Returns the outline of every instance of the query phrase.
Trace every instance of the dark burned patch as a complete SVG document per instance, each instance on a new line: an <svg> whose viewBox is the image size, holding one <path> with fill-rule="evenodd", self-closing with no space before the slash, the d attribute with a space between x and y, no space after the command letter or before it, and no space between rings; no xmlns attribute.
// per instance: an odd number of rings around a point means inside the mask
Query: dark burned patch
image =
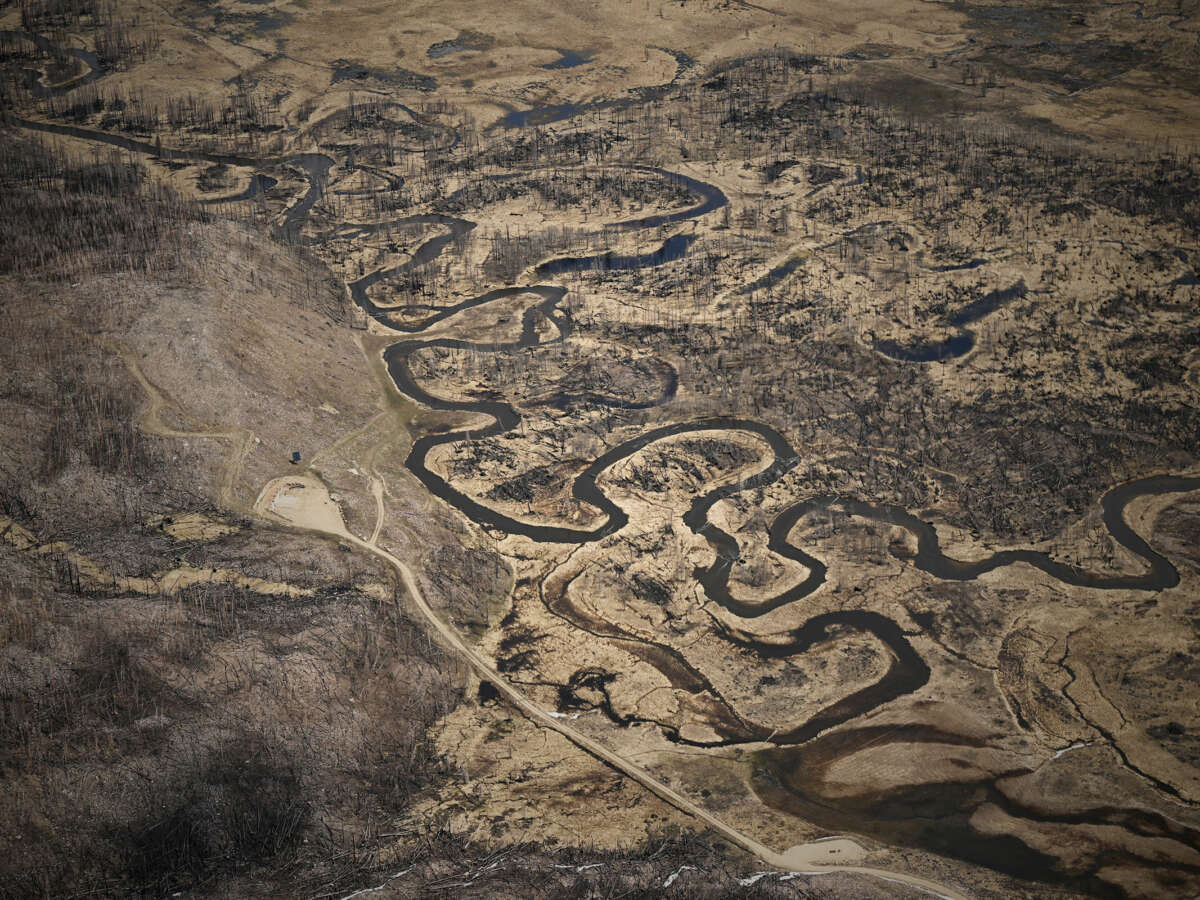
<svg viewBox="0 0 1200 900"><path fill-rule="evenodd" d="M563 409L578 404L627 404L633 406L652 403L665 394L672 395L676 385L675 373L671 365L654 357L644 356L630 359L623 353L582 359L572 363L553 384L554 390L533 402Z"/></svg>
<svg viewBox="0 0 1200 900"><path fill-rule="evenodd" d="M814 185L823 185L843 177L844 173L840 168L819 164L813 164L808 167L807 174L810 183Z"/></svg>
<svg viewBox="0 0 1200 900"><path fill-rule="evenodd" d="M439 608L451 610L457 621L471 628L487 624L490 606L507 593L512 571L497 553L480 549L466 548L452 541L440 546L429 555L426 566L432 598Z"/></svg>
<svg viewBox="0 0 1200 900"><path fill-rule="evenodd" d="M720 469L735 468L748 464L759 458L759 454L750 448L739 442L726 439L702 439L682 439L673 445L684 453L698 457L709 465Z"/></svg>
<svg viewBox="0 0 1200 900"><path fill-rule="evenodd" d="M156 673L150 654L143 647L130 645L102 627L85 649L66 682L25 697L14 695L2 698L0 709L8 723L21 722L20 728L9 725L0 736L0 770L18 768L25 745L38 747L38 763L71 761L82 753L77 738L87 727L105 733L109 748L105 754L142 752L160 744L165 735L154 729L136 728L134 723L177 705L180 694Z"/></svg>
<svg viewBox="0 0 1200 900"><path fill-rule="evenodd" d="M945 487L957 505L943 507L948 521L975 531L987 530L1008 540L1032 541L1047 540L1057 533L1064 517L1082 517L1111 485L1109 473L1127 447L1114 437L1095 433L1093 423L1113 414L1096 410L1088 401L1061 403L1052 400L1035 412L1012 403L1009 397L982 394L972 402L971 413L974 430L970 438L965 432L938 448L941 468L961 469L961 480ZM963 469L961 463L982 434L1005 434L1005 439L990 446L989 466ZM999 473L1028 471L1042 478L1054 478L1056 491L1031 490L1030 482L997 477ZM1049 475L1033 466L1048 466ZM990 480L992 487L983 488L984 480Z"/></svg>
<svg viewBox="0 0 1200 900"><path fill-rule="evenodd" d="M794 159L778 160L765 166L763 172L764 178L767 183L771 183L777 180L784 172L798 164L798 160Z"/></svg>
<svg viewBox="0 0 1200 900"><path fill-rule="evenodd" d="M966 13L968 29L984 32L988 38L995 40L1006 38L1011 42L1029 44L1048 34L1058 34L1074 25L1080 25L1078 14L1066 6L973 3L961 5L962 11Z"/></svg>
<svg viewBox="0 0 1200 900"><path fill-rule="evenodd" d="M1042 208L1042 213L1050 219L1053 224L1057 224L1063 217L1070 217L1082 220L1086 220L1092 217L1092 210L1087 204L1076 200L1053 200L1045 203Z"/></svg>
<svg viewBox="0 0 1200 900"><path fill-rule="evenodd" d="M846 51L843 55L845 59L858 61L867 60L889 59L894 56L897 48L885 44L865 43Z"/></svg>
<svg viewBox="0 0 1200 900"><path fill-rule="evenodd" d="M526 649L501 658L497 660L497 670L502 673L508 674L522 670L535 668L539 657L536 651L530 649Z"/></svg>
<svg viewBox="0 0 1200 900"><path fill-rule="evenodd" d="M657 580L641 573L633 574L632 581L633 593L640 599L660 607L668 606L672 598L672 593L669 588Z"/></svg>
<svg viewBox="0 0 1200 900"><path fill-rule="evenodd" d="M490 681L481 681L477 693L478 702L482 705L486 705L501 700L501 696L497 688Z"/></svg>
<svg viewBox="0 0 1200 900"><path fill-rule="evenodd" d="M170 792L171 801L150 813L144 820L122 829L121 841L127 848L126 875L132 882L162 891L184 887L222 870L235 870L264 863L296 845L311 815L298 778L286 760L275 759L263 744L248 739L234 742L213 755L208 764L182 776L176 790Z"/></svg>
<svg viewBox="0 0 1200 900"><path fill-rule="evenodd" d="M967 27L973 34L969 41L979 49L969 52L968 59L973 66L986 68L993 76L1050 84L1061 90L1073 92L1089 88L1132 70L1155 65L1160 57L1153 45L1095 37L1087 21L1087 8L1070 4L1054 5L993 5L973 3L962 7L967 16ZM1122 36L1138 37L1143 27L1130 18L1130 30Z"/></svg>
<svg viewBox="0 0 1200 900"><path fill-rule="evenodd" d="M219 190L228 190L234 183L234 178L229 166L219 163L208 166L198 175L196 180L197 188L203 192L213 192Z"/></svg>
<svg viewBox="0 0 1200 900"><path fill-rule="evenodd" d="M1200 766L1200 732L1194 727L1190 729L1177 721L1171 721L1148 727L1145 732L1182 763L1195 768Z"/></svg>
<svg viewBox="0 0 1200 900"><path fill-rule="evenodd" d="M494 485L485 495L487 499L492 500L528 503L533 501L548 488L555 484L560 479L555 475L552 466L539 466Z"/></svg>
<svg viewBox="0 0 1200 900"><path fill-rule="evenodd" d="M1092 39L1075 43L1067 41L1044 41L1016 52L1007 46L986 49L975 58L977 63L986 67L997 76L1049 84L1069 92L1076 92L1093 87L1153 62L1156 56L1150 49L1127 43Z"/></svg>
<svg viewBox="0 0 1200 900"><path fill-rule="evenodd" d="M437 80L432 76L397 67L390 69L383 69L344 59L338 59L333 62L334 69L331 79L331 84L347 81L367 82L371 81L391 87L412 89L430 93L438 88Z"/></svg>
<svg viewBox="0 0 1200 900"><path fill-rule="evenodd" d="M1155 523L1153 544L1177 564L1200 572L1200 500L1185 498L1173 504L1161 513Z"/></svg>
<svg viewBox="0 0 1200 900"><path fill-rule="evenodd" d="M671 442L649 450L642 465L631 462L625 474L615 479L618 483L631 484L644 491L660 492L681 481L694 487L712 477L713 473L734 470L761 458L760 454L737 441L724 438L690 438Z"/></svg>
<svg viewBox="0 0 1200 900"><path fill-rule="evenodd" d="M207 29L216 31L236 43L248 37L263 38L270 34L294 23L296 18L291 12L274 8L267 8L260 11L242 11L230 10L212 3L200 9L193 9L185 14L189 20L201 27L205 27L202 21L207 20ZM254 5L265 5L252 1Z"/></svg>
<svg viewBox="0 0 1200 900"><path fill-rule="evenodd" d="M563 712L574 710L588 711L601 708L614 721L625 721L612 710L608 687L616 678L616 674L590 668L575 671L567 683L559 686L557 710Z"/></svg>
<svg viewBox="0 0 1200 900"><path fill-rule="evenodd" d="M467 447L468 453L461 457L453 457L450 468L454 477L471 477L483 471L484 465L490 463L503 467L514 467L517 461L516 454L506 446L490 440L471 441ZM429 430L429 434L443 434L451 429L447 426L439 425Z"/></svg>
<svg viewBox="0 0 1200 900"><path fill-rule="evenodd" d="M532 645L543 640L547 635L538 633L528 626L511 629L499 643L497 658L497 669L502 673L509 673L524 669L535 668L539 658L538 652Z"/></svg>
<svg viewBox="0 0 1200 900"><path fill-rule="evenodd" d="M631 485L640 490L651 493L660 493L666 491L670 484L670 479L656 466L640 466L630 463L627 476L615 478L618 484Z"/></svg>
<svg viewBox="0 0 1200 900"><path fill-rule="evenodd" d="M429 58L438 59L453 54L463 52L481 52L493 48L496 39L491 35L467 29L460 31L455 38L434 43L426 51Z"/></svg>
<svg viewBox="0 0 1200 900"><path fill-rule="evenodd" d="M859 67L855 76L847 81L848 89L860 92L868 103L909 115L924 118L954 118L979 110L981 103L977 90L954 84L945 84L897 71L890 67L868 66Z"/></svg>
<svg viewBox="0 0 1200 900"><path fill-rule="evenodd" d="M105 361L101 365L111 373L110 380L88 379L89 374L73 369L56 373L52 424L43 441L41 479L49 481L59 476L72 459L81 456L99 471L114 474L137 474L153 467L161 454L161 448L136 428L138 398L125 389L117 361Z"/></svg>
<svg viewBox="0 0 1200 900"><path fill-rule="evenodd" d="M623 207L628 204L669 208L693 202L693 196L686 186L653 173L602 170L598 172L557 171L521 177L500 176L474 179L449 195L435 201L434 206L439 212L464 213L494 203L500 203L534 194L558 209L573 209L583 206L594 208L607 204Z"/></svg>
<svg viewBox="0 0 1200 900"><path fill-rule="evenodd" d="M0 164L0 184L4 185L6 201L0 212L0 273L22 273L39 268L49 278L64 278L62 266L55 264L61 255L87 253L94 273L125 271L120 260L131 258L155 260L157 255L174 257L181 252L176 226L209 221L202 209L165 191L148 192L149 175L141 164L116 161L80 165L58 148L6 134L10 150ZM54 185L53 190L35 189L37 184Z"/></svg>
<svg viewBox="0 0 1200 900"><path fill-rule="evenodd" d="M1024 591L1011 591L985 592L976 582L957 582L948 581L933 583L905 597L903 602L909 614L922 629L936 639L963 652L972 647L979 639L979 635L997 634L1004 624L1007 608L1020 604L1028 593Z"/></svg>
<svg viewBox="0 0 1200 900"><path fill-rule="evenodd" d="M518 648L526 648L527 646L545 639L546 635L538 633L528 626L523 626L509 631L499 643L499 653L506 654Z"/></svg>

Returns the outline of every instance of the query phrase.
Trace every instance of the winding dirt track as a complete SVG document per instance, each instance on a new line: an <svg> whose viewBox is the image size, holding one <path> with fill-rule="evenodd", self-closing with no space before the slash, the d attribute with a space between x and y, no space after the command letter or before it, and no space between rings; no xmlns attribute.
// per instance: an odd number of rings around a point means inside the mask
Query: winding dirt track
<svg viewBox="0 0 1200 900"><path fill-rule="evenodd" d="M228 440L234 443L222 467L218 490L219 503L228 509L242 511L246 506L235 496L235 485L238 473L255 440L255 435L251 430L243 428L208 429L198 423L196 430L184 431L170 427L162 421L161 411L168 406L182 407L171 402L166 396L143 372L133 351L121 342L99 337L101 344L120 358L146 395L149 404L138 423L138 427L150 434L177 439L211 439Z"/></svg>

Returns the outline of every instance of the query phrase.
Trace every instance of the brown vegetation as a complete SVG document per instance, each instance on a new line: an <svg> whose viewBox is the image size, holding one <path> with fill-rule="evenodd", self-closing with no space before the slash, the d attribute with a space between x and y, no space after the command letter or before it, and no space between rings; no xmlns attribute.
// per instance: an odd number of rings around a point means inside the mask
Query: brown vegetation
<svg viewBox="0 0 1200 900"><path fill-rule="evenodd" d="M930 29L897 7L807 12L728 3L537 9L571 35L580 65L550 67L513 21L529 4L472 12L472 31L419 18L397 25L358 3L116 5L85 0L22 0L0 37L0 420L0 769L10 800L0 817L0 895L103 893L337 896L381 884L389 895L871 896L852 875L755 879L709 835L666 832L640 846L663 807L574 753L557 733L513 720L491 683L478 684L410 618L393 574L337 537L410 560L436 617L450 621L530 702L604 744L762 844L785 850L832 829L860 835L871 865L1001 894L1181 895L1193 885L1200 781L1195 766L1195 503L1143 496L1125 511L1130 527L1179 568L1177 587L1099 591L1021 564L957 582L919 566L916 530L861 511L887 503L930 525L948 556L967 561L1019 547L1113 578L1142 565L1101 521L1099 498L1116 484L1156 472L1195 472L1200 423L1195 404L1200 155L1187 143L1091 140L1150 122L1194 137L1194 15L1121 2L1079 16L1034 5L921 8ZM708 492L765 468L765 442L738 430L652 441L596 475L629 522L619 532L564 543L477 525L422 490L406 457L415 440L457 432L428 462L470 500L521 522L598 530L603 516L572 487L594 459L654 428L717 416L754 420L795 450L770 477L713 503L698 526L683 518ZM258 490L302 472L346 530L323 536L259 517ZM821 575L813 591L760 617L722 609L700 583L707 566L728 567L731 594L754 605ZM559 307L530 313L531 295L470 308L488 289L539 281L568 289ZM403 359L428 402L410 403L387 375L379 351L432 336ZM706 182L730 202L692 219L686 184L653 166ZM386 310L372 324L347 302L347 284L380 271L367 296ZM512 408L511 423L484 438L480 399ZM202 515L217 527L195 533L168 528L177 516ZM907 665L920 683L889 695L881 686ZM811 498L824 498L776 535L777 516ZM1111 92L1136 90L1146 77L1145 110ZM891 643L853 618L888 624Z"/></svg>

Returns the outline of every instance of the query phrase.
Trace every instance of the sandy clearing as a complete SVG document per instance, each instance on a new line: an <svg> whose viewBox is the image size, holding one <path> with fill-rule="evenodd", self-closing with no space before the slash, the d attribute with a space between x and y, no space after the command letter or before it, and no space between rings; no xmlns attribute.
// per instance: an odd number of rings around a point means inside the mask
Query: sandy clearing
<svg viewBox="0 0 1200 900"><path fill-rule="evenodd" d="M146 523L152 527L159 528L175 539L181 541L208 541L240 531L240 527L205 515L197 511L179 514L156 516Z"/></svg>

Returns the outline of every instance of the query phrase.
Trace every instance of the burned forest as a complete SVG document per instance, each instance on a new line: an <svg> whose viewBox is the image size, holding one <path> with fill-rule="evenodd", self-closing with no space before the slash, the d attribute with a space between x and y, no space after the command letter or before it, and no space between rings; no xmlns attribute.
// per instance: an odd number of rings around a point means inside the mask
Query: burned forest
<svg viewBox="0 0 1200 900"><path fill-rule="evenodd" d="M0 897L349 897L1179 898L1200 890L1200 3L1118 2L620 0L426 5L296 0L0 0L0 633L5 675L0 681Z"/></svg>

